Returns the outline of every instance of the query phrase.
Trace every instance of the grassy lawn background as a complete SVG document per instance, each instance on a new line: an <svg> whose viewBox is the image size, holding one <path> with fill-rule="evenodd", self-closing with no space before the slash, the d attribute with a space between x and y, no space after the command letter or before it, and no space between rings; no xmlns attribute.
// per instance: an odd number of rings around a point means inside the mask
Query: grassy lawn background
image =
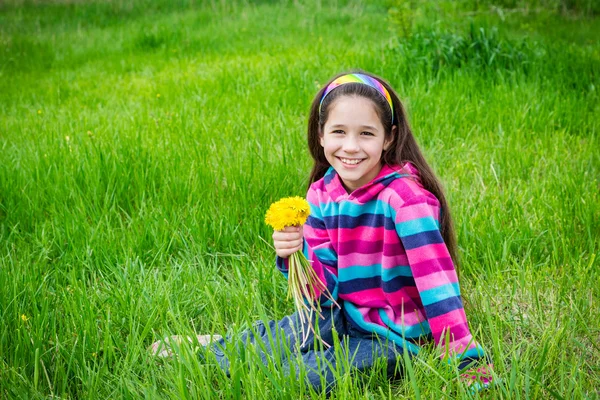
<svg viewBox="0 0 600 400"><path fill-rule="evenodd" d="M592 2L571 2L573 8L483 2L321 2L243 3L142 1L136 2L7 1L0 5L0 393L5 398L239 398L323 398L282 373L278 365L259 366L252 349L235 357L232 379L209 363L202 363L186 348L177 361L157 362L146 355L146 346L166 334L234 333L260 318L279 318L292 312L292 302L285 301L286 281L275 270L269 230L262 220L269 203L287 195L304 195L310 166L305 137L308 106L321 84L338 71L358 67L383 76L396 88L407 108L413 130L430 163L445 184L459 236L462 292L471 326L493 360L504 385L480 396L486 398L598 398L600 383L600 327L598 258L600 225L600 140L598 136L600 57L598 11ZM468 396L455 371L436 359L436 349L428 348L411 362L407 377L389 384L381 367L364 376L341 376L332 398L451 398Z"/></svg>

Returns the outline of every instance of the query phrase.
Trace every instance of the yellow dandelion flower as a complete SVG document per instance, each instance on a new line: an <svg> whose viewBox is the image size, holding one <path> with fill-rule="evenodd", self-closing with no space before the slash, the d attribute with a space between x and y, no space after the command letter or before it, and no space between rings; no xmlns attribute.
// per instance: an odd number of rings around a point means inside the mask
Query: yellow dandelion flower
<svg viewBox="0 0 600 400"><path fill-rule="evenodd" d="M21 314L20 318L23 322L27 322L29 318L24 314Z"/></svg>
<svg viewBox="0 0 600 400"><path fill-rule="evenodd" d="M304 224L310 213L310 207L308 202L300 197L299 196L284 198L271 204L265 216L265 223L271 226L275 230L281 230L288 226L300 226Z"/></svg>
<svg viewBox="0 0 600 400"><path fill-rule="evenodd" d="M157 93L156 96L158 98L162 97L161 96L160 93Z"/></svg>
<svg viewBox="0 0 600 400"><path fill-rule="evenodd" d="M37 112L37 114L41 114L42 112L42 110L38 109Z"/></svg>

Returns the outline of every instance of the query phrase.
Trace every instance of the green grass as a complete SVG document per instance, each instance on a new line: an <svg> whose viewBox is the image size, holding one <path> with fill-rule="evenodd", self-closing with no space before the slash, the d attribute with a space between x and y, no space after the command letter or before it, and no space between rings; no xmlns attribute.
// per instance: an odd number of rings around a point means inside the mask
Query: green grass
<svg viewBox="0 0 600 400"><path fill-rule="evenodd" d="M157 363L144 351L151 342L169 334L237 332L261 317L277 319L292 312L292 303L285 301L286 281L274 269L269 230L262 217L271 202L287 195L303 195L311 163L304 143L308 107L320 84L339 71L359 67L387 77L406 104L415 133L428 159L445 184L457 228L462 258L461 283L469 320L478 338L491 355L503 385L476 398L596 398L600 396L600 328L598 254L600 247L600 143L599 132L600 46L589 38L600 36L598 17L545 11L503 10L462 2L427 2L417 8L384 2L368 6L356 1L241 4L226 2L5 2L0 7L0 398L274 398L323 397L283 374L276 365L261 367L251 349L237 357L231 380L212 364L203 364L185 349L180 359ZM380 367L363 377L341 376L332 398L468 398L454 371L441 364L430 347L412 362L408 377L389 384ZM398 10L416 21L405 28Z"/></svg>

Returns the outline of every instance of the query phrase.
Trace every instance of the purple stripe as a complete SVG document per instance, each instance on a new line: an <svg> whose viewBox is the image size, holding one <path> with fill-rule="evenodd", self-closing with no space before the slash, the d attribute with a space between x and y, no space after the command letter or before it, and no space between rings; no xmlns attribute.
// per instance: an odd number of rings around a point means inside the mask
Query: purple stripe
<svg viewBox="0 0 600 400"><path fill-rule="evenodd" d="M438 258L434 260L428 260L420 263L414 264L411 267L413 274L416 279L443 270L447 271L450 270L454 270L454 265L450 256L445 258Z"/></svg>
<svg viewBox="0 0 600 400"><path fill-rule="evenodd" d="M463 308L463 304L461 298L457 296L451 297L424 307L428 320L441 315L446 314L452 311Z"/></svg>
<svg viewBox="0 0 600 400"><path fill-rule="evenodd" d="M392 293L406 287L414 287L414 281L412 277L399 276L389 281L383 281L379 275L371 278L361 278L345 281L340 284L339 293L342 294L348 294L373 289L381 288L386 293Z"/></svg>
<svg viewBox="0 0 600 400"><path fill-rule="evenodd" d="M402 242L406 250L422 247L430 244L434 244L445 243L440 233L440 231L436 230L432 230L418 233L413 235L406 236L402 238Z"/></svg>
<svg viewBox="0 0 600 400"><path fill-rule="evenodd" d="M309 216L307 219L306 224L310 226L315 229L320 229L324 230L327 228L326 227L323 221L310 215Z"/></svg>
<svg viewBox="0 0 600 400"><path fill-rule="evenodd" d="M384 241L382 240L373 241L359 240L352 240L345 242L340 242L338 245L338 257L344 255L353 253L368 254L379 253L384 250Z"/></svg>
<svg viewBox="0 0 600 400"><path fill-rule="evenodd" d="M338 258L341 256L346 256L352 254L382 254L383 257L391 257L399 255L399 251L398 251L400 244L394 244L386 243L385 240L368 241L364 240L352 240L345 242L340 242L337 247Z"/></svg>

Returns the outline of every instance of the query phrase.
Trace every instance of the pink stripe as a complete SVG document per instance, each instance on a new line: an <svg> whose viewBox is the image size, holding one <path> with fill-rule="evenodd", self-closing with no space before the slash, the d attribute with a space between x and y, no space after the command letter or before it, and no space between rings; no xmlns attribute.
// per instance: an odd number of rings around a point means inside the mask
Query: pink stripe
<svg viewBox="0 0 600 400"><path fill-rule="evenodd" d="M423 194L423 190L419 183L418 183L413 179L397 179L390 183L388 187L398 193L397 197L392 198L392 200L395 200L393 206L397 209L404 206L405 202L405 199L410 199L418 195ZM407 173L413 173L411 171L402 170L404 171L398 171L402 174Z"/></svg>
<svg viewBox="0 0 600 400"><path fill-rule="evenodd" d="M368 316L364 319L368 322L372 322L377 324L381 326L385 326L378 312L378 309L372 308L368 311Z"/></svg>
<svg viewBox="0 0 600 400"><path fill-rule="evenodd" d="M332 198L327 191L325 187L324 181L321 181L321 183L313 187L314 190L309 190L307 194L307 201L313 205L318 207L322 204L324 204L332 202Z"/></svg>
<svg viewBox="0 0 600 400"><path fill-rule="evenodd" d="M453 341L449 344L467 343L472 337L471 333L469 329L468 323L460 323L449 328L450 330L450 339ZM465 343L465 338L467 339ZM450 347L455 347L454 345Z"/></svg>
<svg viewBox="0 0 600 400"><path fill-rule="evenodd" d="M477 343L473 339L472 335L469 334L459 340L449 343L448 347L454 354L458 354L462 353L467 350L477 347Z"/></svg>
<svg viewBox="0 0 600 400"><path fill-rule="evenodd" d="M358 307L358 306L356 307L357 311L361 314L363 320L365 319L370 309L371 308L365 307Z"/></svg>
<svg viewBox="0 0 600 400"><path fill-rule="evenodd" d="M381 263L383 269L391 269L395 267L408 265L408 260L405 255L401 254L394 256L383 256L380 254L368 254L353 253L346 255L338 260L338 268L342 268L354 266L363 266L367 267Z"/></svg>
<svg viewBox="0 0 600 400"><path fill-rule="evenodd" d="M360 197L370 199L374 197L381 191L383 186L382 183L376 183L365 190L361 193Z"/></svg>
<svg viewBox="0 0 600 400"><path fill-rule="evenodd" d="M356 305L360 307L367 307L382 308L387 305L383 294L383 290L379 288L372 289L364 290L348 294L340 294L339 297L345 300L350 301Z"/></svg>
<svg viewBox="0 0 600 400"><path fill-rule="evenodd" d="M458 282L458 278L454 269L447 271L441 271L422 276L416 279L416 283L420 291L424 291L430 289L438 287L445 284Z"/></svg>
<svg viewBox="0 0 600 400"><path fill-rule="evenodd" d="M356 265L365 266L369 266L375 264L379 264L381 261L381 254L376 253L372 254L348 253L350 254L346 255L338 260L338 267L341 268Z"/></svg>
<svg viewBox="0 0 600 400"><path fill-rule="evenodd" d="M390 269L394 268L398 266L408 266L409 264L408 258L407 258L406 254L398 254L394 256L385 256L385 255L381 258L382 268L385 269Z"/></svg>
<svg viewBox="0 0 600 400"><path fill-rule="evenodd" d="M459 323L466 323L466 316L463 308L457 309L442 315L429 319L430 327L434 336L436 340L436 344L440 340L439 336L445 328L447 329Z"/></svg>
<svg viewBox="0 0 600 400"><path fill-rule="evenodd" d="M422 306L416 306L421 303L418 288L410 286L412 287L404 287L394 292L390 293L386 293L386 296L390 305L396 309L401 310L402 304L404 304L404 309L407 311L413 311L414 308L422 308Z"/></svg>
<svg viewBox="0 0 600 400"><path fill-rule="evenodd" d="M477 347L477 343L473 341L472 335L468 335L470 336L465 338L459 342L453 342L448 345L448 347L453 353L458 355L459 354L464 353L464 352L473 348Z"/></svg>
<svg viewBox="0 0 600 400"><path fill-rule="evenodd" d="M403 207L401 211L397 213L397 223L409 221L415 219L423 218L428 217L432 217L436 220L438 220L439 208L426 203L419 203L417 204Z"/></svg>
<svg viewBox="0 0 600 400"><path fill-rule="evenodd" d="M325 230L314 229L305 224L303 228L305 237L309 243L310 247L315 247L315 248L324 243L328 243L330 240L329 236L327 235L327 231Z"/></svg>
<svg viewBox="0 0 600 400"><path fill-rule="evenodd" d="M324 230L315 230L317 234L323 235L325 234L333 238L338 238L342 237L345 241L358 240L380 240L384 238L391 243L399 244L400 241L395 230L387 230L382 227L362 227L358 228L343 228Z"/></svg>
<svg viewBox="0 0 600 400"><path fill-rule="evenodd" d="M445 257L449 257L448 249L444 243L438 244L431 244L406 251L408 257L412 264L416 264L421 262L433 260Z"/></svg>
<svg viewBox="0 0 600 400"><path fill-rule="evenodd" d="M404 313L404 318L402 315L402 310L400 309L386 310L386 313L391 320L397 325L402 326L403 324L409 326L416 325L426 320L419 311L409 311L409 306L405 304Z"/></svg>

